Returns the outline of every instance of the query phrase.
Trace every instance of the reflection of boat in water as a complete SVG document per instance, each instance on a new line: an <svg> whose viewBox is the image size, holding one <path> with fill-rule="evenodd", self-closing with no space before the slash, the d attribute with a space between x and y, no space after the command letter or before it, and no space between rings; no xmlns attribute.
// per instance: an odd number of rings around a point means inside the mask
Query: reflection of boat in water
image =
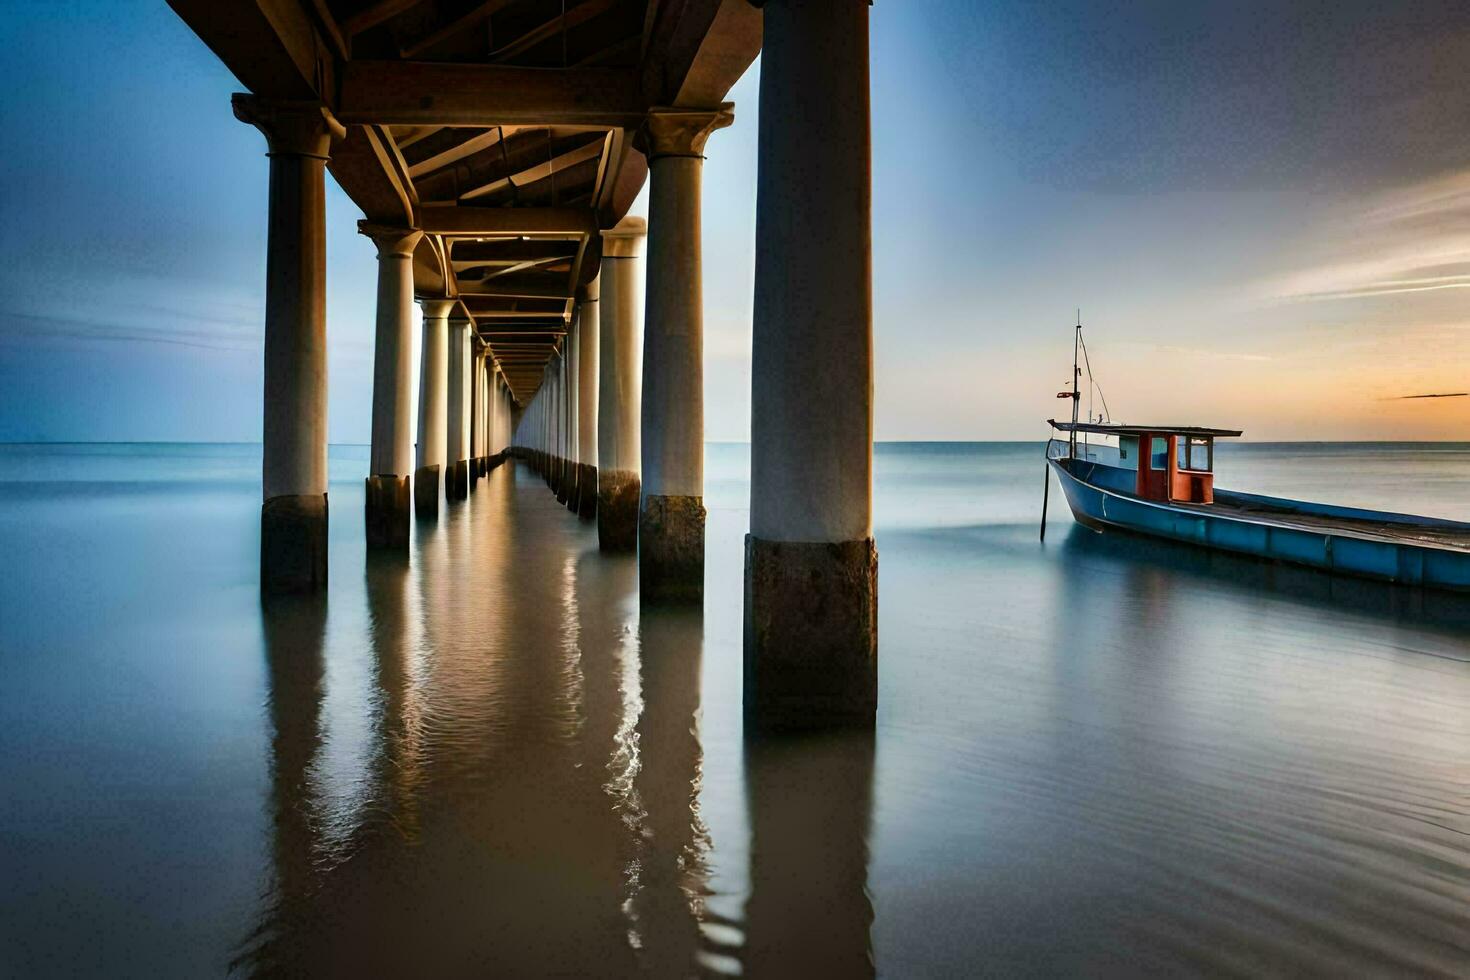
<svg viewBox="0 0 1470 980"><path fill-rule="evenodd" d="M1344 507L1216 489L1214 485L1214 440L1241 435L1241 431L1188 426L1134 425L1077 420L1079 373L1074 362L1074 388L1057 396L1073 399L1073 421L1048 420L1052 428L1068 438L1047 440L1047 466L1057 476L1076 521L1094 530L1119 529L1345 574L1419 586L1470 592L1470 523Z"/></svg>

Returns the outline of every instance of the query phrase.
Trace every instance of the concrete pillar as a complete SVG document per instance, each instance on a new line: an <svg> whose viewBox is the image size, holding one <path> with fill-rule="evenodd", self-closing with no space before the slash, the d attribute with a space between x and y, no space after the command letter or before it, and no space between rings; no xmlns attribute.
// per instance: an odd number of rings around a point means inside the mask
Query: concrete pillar
<svg viewBox="0 0 1470 980"><path fill-rule="evenodd" d="M564 339L564 353L559 374L560 380L560 395L562 455L562 466L557 498L560 504L572 506L571 500L575 493L576 461L575 455L576 439L575 365L577 341L576 325L574 321L568 325L568 331Z"/></svg>
<svg viewBox="0 0 1470 980"><path fill-rule="evenodd" d="M599 328L597 486L597 517L600 549L610 551L633 551L638 545L638 514L641 486L640 420L641 416L641 328L643 323L640 284L640 262L646 231L645 219L627 216L613 229L602 231L603 257L600 276L601 292Z"/></svg>
<svg viewBox="0 0 1470 980"><path fill-rule="evenodd" d="M579 317L574 317L568 337L569 345L569 355L566 371L566 383L568 414L567 490L565 503L568 509L574 513L578 512L581 489L582 460L580 448L581 444L580 379L583 331Z"/></svg>
<svg viewBox="0 0 1470 980"><path fill-rule="evenodd" d="M768 0L764 7L764 43L760 86L759 161L753 337L751 528L747 538L744 644L744 700L748 720L775 726L872 725L877 701L877 557L871 525L872 400L871 225L868 47L868 0Z"/></svg>
<svg viewBox="0 0 1470 980"><path fill-rule="evenodd" d="M577 457L579 462L577 512L584 520L595 517L597 496L598 424L599 318L600 295L599 280L595 278L582 290L578 321L578 440Z"/></svg>
<svg viewBox="0 0 1470 980"><path fill-rule="evenodd" d="M468 465L470 425L469 403L471 324L467 316L461 312L449 318L446 449L446 471L445 494L447 499L464 500L468 491Z"/></svg>
<svg viewBox="0 0 1470 980"><path fill-rule="evenodd" d="M492 409L493 389L491 378L491 358L488 347L482 351L478 375L481 395L479 420L480 432L479 454L482 475L488 474L491 437L489 429Z"/></svg>
<svg viewBox="0 0 1470 980"><path fill-rule="evenodd" d="M483 398L482 411L483 436L481 449L484 474L488 475L493 448L494 437L493 433L496 391L493 356L487 346L481 364L481 382Z"/></svg>
<svg viewBox="0 0 1470 980"><path fill-rule="evenodd" d="M412 323L413 289L412 255L423 233L417 230L388 227L360 221L359 232L372 238L378 250L378 285L371 430L370 473L366 480L365 525L367 547L407 552L410 532L410 479L413 468L412 398Z"/></svg>
<svg viewBox="0 0 1470 980"><path fill-rule="evenodd" d="M322 104L273 102L238 93L231 98L235 117L260 129L267 139L270 162L268 209L268 246L264 352L263 501L261 516L261 590L267 593L323 591L327 576L327 370L325 320L325 201L324 172L332 140L344 138L346 132Z"/></svg>
<svg viewBox="0 0 1470 980"><path fill-rule="evenodd" d="M733 122L733 103L715 109L661 109L650 112L639 135L650 165L649 227L642 408L642 491L639 520L640 597L653 600L702 601L704 565L702 332L701 209L702 151L710 133Z"/></svg>
<svg viewBox="0 0 1470 980"><path fill-rule="evenodd" d="M559 439L559 413L558 408L560 355L554 355L547 368L548 379L545 388L545 394L541 408L546 417L545 432L547 466L546 477L549 488L555 493L558 473L560 444Z"/></svg>
<svg viewBox="0 0 1470 980"><path fill-rule="evenodd" d="M488 388L490 395L487 401L487 442L486 446L487 470L500 463L500 452L503 447L500 434L502 414L502 393L499 375L494 366L493 357L487 356L486 365Z"/></svg>
<svg viewBox="0 0 1470 980"><path fill-rule="evenodd" d="M422 317L422 337L420 361L419 411L414 482L415 509L420 519L437 517L441 474L445 467L448 390L449 313L458 304L454 299L421 300Z"/></svg>
<svg viewBox="0 0 1470 980"><path fill-rule="evenodd" d="M492 419L494 391L491 367L493 362L488 347L482 351L479 374L481 395L480 412L480 446L479 450L482 476L489 473L489 463L491 439L490 428Z"/></svg>
<svg viewBox="0 0 1470 980"><path fill-rule="evenodd" d="M468 405L469 433L467 441L468 445L468 479L469 489L473 492L479 476L478 462L479 454L478 450L480 435L480 391L479 386L481 355L471 339L471 352L468 363L468 380L469 394Z"/></svg>

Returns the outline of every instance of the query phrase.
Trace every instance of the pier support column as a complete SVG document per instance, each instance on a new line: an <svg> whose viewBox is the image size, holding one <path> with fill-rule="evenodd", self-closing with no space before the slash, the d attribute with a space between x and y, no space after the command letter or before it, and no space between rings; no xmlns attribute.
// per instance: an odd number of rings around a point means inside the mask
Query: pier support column
<svg viewBox="0 0 1470 980"><path fill-rule="evenodd" d="M358 231L372 238L378 250L378 282L370 456L370 475L366 478L365 527L367 547L407 552L410 534L410 477L413 467L412 398L412 315L413 297L412 254L423 233L417 230L387 227L362 221Z"/></svg>
<svg viewBox="0 0 1470 980"><path fill-rule="evenodd" d="M495 366L492 358L487 358L487 368L490 384L491 396L488 407L489 422L487 428L489 442L487 450L491 469L501 462L501 454L505 444L502 433L504 426L504 413L503 392L499 373Z"/></svg>
<svg viewBox="0 0 1470 980"><path fill-rule="evenodd" d="M582 442L581 431L580 382L583 331L580 316L576 316L569 337L570 356L567 363L568 447L568 470L566 507L573 513L578 513L581 488L582 464L581 447Z"/></svg>
<svg viewBox="0 0 1470 980"><path fill-rule="evenodd" d="M414 482L415 510L420 519L433 519L438 515L441 477L445 462L448 399L449 313L457 305L454 299L421 300L422 328L418 425Z"/></svg>
<svg viewBox="0 0 1470 980"><path fill-rule="evenodd" d="M703 503L703 386L701 234L701 182L704 145L712 132L733 123L733 103L714 109L658 109L650 112L639 135L650 165L649 227L642 409L642 493L639 516L640 595L643 599L698 602L703 599L705 515Z"/></svg>
<svg viewBox="0 0 1470 980"><path fill-rule="evenodd" d="M597 520L600 549L608 551L631 551L637 548L638 516L641 487L640 419L641 415L641 338L642 314L639 291L640 258L646 233L646 221L639 217L626 217L613 229L602 231L603 249L599 327L597 485Z"/></svg>
<svg viewBox="0 0 1470 980"><path fill-rule="evenodd" d="M872 373L868 0L766 0L761 80L753 346L751 532L747 538L744 643L744 701L747 719L761 726L872 725L877 701L877 556L871 529Z"/></svg>
<svg viewBox="0 0 1470 980"><path fill-rule="evenodd" d="M598 401L600 284L598 279L593 279L582 291L579 307L578 346L578 483L577 512L583 519L591 519L596 515L598 484L597 468L598 456Z"/></svg>
<svg viewBox="0 0 1470 980"><path fill-rule="evenodd" d="M494 392L491 375L491 357L488 347L481 352L478 374L481 395L479 416L480 428L479 455L481 477L488 475L491 439L491 426Z"/></svg>
<svg viewBox="0 0 1470 980"><path fill-rule="evenodd" d="M480 368L481 356L472 337L471 344L471 352L468 364L468 382L470 394L468 401L468 419L469 431L468 440L467 471L469 490L474 491L480 475L479 467L480 413Z"/></svg>
<svg viewBox="0 0 1470 980"><path fill-rule="evenodd" d="M574 499L576 490L577 465L576 452L577 443L576 368L578 330L573 320L564 339L564 355L561 366L560 406L562 413L562 467L561 480L558 490L558 502L575 511Z"/></svg>
<svg viewBox="0 0 1470 980"><path fill-rule="evenodd" d="M324 591L327 580L327 370L325 320L325 168L332 140L345 137L345 130L320 103L270 101L238 93L231 98L235 117L258 128L266 136L270 161L264 363L264 396L260 587L266 593Z"/></svg>
<svg viewBox="0 0 1470 980"><path fill-rule="evenodd" d="M470 411L469 405L471 344L469 319L460 312L451 316L448 322L448 357L446 451L446 472L445 497L451 500L464 500L468 492L468 470Z"/></svg>

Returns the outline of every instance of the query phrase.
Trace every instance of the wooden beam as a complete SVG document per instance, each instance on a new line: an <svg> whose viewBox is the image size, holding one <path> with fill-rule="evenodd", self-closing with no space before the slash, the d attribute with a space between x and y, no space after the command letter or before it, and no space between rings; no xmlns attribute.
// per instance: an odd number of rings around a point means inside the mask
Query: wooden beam
<svg viewBox="0 0 1470 980"><path fill-rule="evenodd" d="M503 136L513 134L517 131L516 127L496 127L488 130L410 166L407 171L411 178L417 178L442 168L499 143Z"/></svg>
<svg viewBox="0 0 1470 980"><path fill-rule="evenodd" d="M346 138L335 146L329 165L330 171L337 182L370 221L383 224L405 226L411 222L412 209L410 202L393 178L392 172L384 166L375 146L372 131L365 127L350 127Z"/></svg>
<svg viewBox="0 0 1470 980"><path fill-rule="evenodd" d="M321 28L326 34L339 58L346 60L350 58L350 45L346 36L344 35L324 0L311 0L311 6L317 17Z"/></svg>
<svg viewBox="0 0 1470 980"><path fill-rule="evenodd" d="M699 34L693 53L669 104L681 106L718 105L758 55L762 45L763 25L761 9L747 0L719 0L712 20ZM671 51L670 56L677 73L679 55ZM691 9L705 4L690 4Z"/></svg>
<svg viewBox="0 0 1470 980"><path fill-rule="evenodd" d="M580 236L598 233L594 211L584 208L496 208L446 205L442 206L422 206L415 209L416 226L428 233L462 237L505 235L557 235Z"/></svg>
<svg viewBox="0 0 1470 980"><path fill-rule="evenodd" d="M488 282L498 277L532 269L556 262L570 262L572 258L563 254L551 257L536 258L519 261L493 260L483 260L464 262L452 262L456 274L474 268L495 267L495 271L488 273L478 281Z"/></svg>
<svg viewBox="0 0 1470 980"><path fill-rule="evenodd" d="M487 284L471 283L463 284L459 292L461 299L479 296L528 298L543 298L562 299L569 296L565 284L548 286L538 283L514 282L503 280L496 280Z"/></svg>
<svg viewBox="0 0 1470 980"><path fill-rule="evenodd" d="M377 141L381 148L382 165L386 171L393 175L393 179L403 190L412 208L420 203L416 189L408 173L408 165L402 154L400 149L388 127L364 127L371 133L376 133Z"/></svg>
<svg viewBox="0 0 1470 980"><path fill-rule="evenodd" d="M492 126L504 124L549 125L555 124L634 127L640 123L648 106L640 93L638 76L633 70L609 68L545 69L476 64L352 60L343 65L337 117L343 124Z"/></svg>
<svg viewBox="0 0 1470 980"><path fill-rule="evenodd" d="M617 0L585 0L581 4L569 10L563 9L561 13L502 47L491 52L489 60L493 62L504 62L604 12L614 4Z"/></svg>
<svg viewBox="0 0 1470 980"><path fill-rule="evenodd" d="M476 319L497 320L516 320L547 321L565 323L565 317L563 313L528 313L477 309L474 302L476 296L472 294L463 298L467 301L467 307ZM524 326L523 323L516 326Z"/></svg>
<svg viewBox="0 0 1470 980"><path fill-rule="evenodd" d="M321 98L334 89L333 64L326 42L304 7L293 0L263 0L253 3L221 3L217 0L168 0L169 5L248 90L264 98L299 100Z"/></svg>
<svg viewBox="0 0 1470 980"><path fill-rule="evenodd" d="M411 59L442 42L489 19L492 15L517 0L486 0L454 20L440 28L402 48L400 52L402 58Z"/></svg>
<svg viewBox="0 0 1470 980"><path fill-rule="evenodd" d="M493 330L480 330L480 337L488 343L497 344L497 343L514 342L514 338L551 336L556 337L566 334L566 330L537 330L509 331L497 329Z"/></svg>
<svg viewBox="0 0 1470 980"><path fill-rule="evenodd" d="M419 4L423 0L379 0L341 22L342 31L349 39Z"/></svg>
<svg viewBox="0 0 1470 980"><path fill-rule="evenodd" d="M606 145L605 136L519 172L471 189L460 195L460 200L469 200L498 192L513 186L522 186L545 179L553 174L591 159L600 158Z"/></svg>

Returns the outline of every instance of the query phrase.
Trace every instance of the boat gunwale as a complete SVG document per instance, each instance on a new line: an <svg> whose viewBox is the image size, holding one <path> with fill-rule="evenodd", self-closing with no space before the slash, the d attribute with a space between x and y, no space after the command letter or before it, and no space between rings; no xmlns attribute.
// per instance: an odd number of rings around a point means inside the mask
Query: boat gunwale
<svg viewBox="0 0 1470 980"><path fill-rule="evenodd" d="M1266 518L1250 518L1207 509L1210 505L1195 505L1184 503L1154 501L1089 482L1061 465L1072 457L1048 457L1047 461L1056 468L1059 474L1101 494L1167 512L1185 513L1245 525L1266 526L1329 537L1337 536L1370 542L1449 553L1470 555L1470 542L1463 546L1439 542L1431 542L1386 534L1375 534L1354 529L1297 524ZM1417 516L1363 510L1362 513L1376 513L1404 517ZM1108 525L1134 531L1131 526L1108 521ZM1470 523L1448 522L1469 532ZM1248 495L1260 500L1286 500L1289 498L1271 498L1258 495ZM1141 531L1152 536L1169 537ZM1237 491L1224 490L1229 494Z"/></svg>

